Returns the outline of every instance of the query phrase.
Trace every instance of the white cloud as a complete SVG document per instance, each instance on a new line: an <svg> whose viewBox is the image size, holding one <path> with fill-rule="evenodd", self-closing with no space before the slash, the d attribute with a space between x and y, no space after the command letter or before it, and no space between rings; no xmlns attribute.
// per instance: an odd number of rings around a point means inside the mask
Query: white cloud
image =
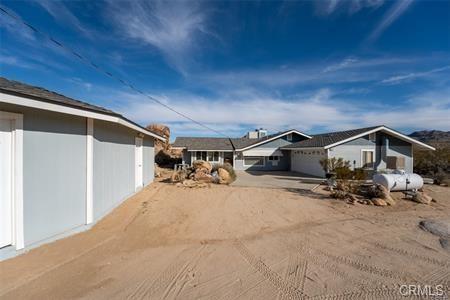
<svg viewBox="0 0 450 300"><path fill-rule="evenodd" d="M431 129L449 130L450 126L450 94L448 90L443 90L428 94L416 95L409 98L409 102L389 105L372 104L365 101L358 102L354 100L343 98L343 94L336 94L330 89L320 89L308 96L306 95L288 98L259 93L253 96L245 92L246 96L238 97L230 95L222 95L215 98L205 98L185 93L157 95L153 96L174 108L211 127L230 136L235 137L243 135L248 128L266 128L273 132L290 128L295 128L307 132L315 132L319 128L330 131L384 124L400 130ZM125 100L127 104L117 110L130 118L144 125L157 122L167 124L171 127L174 136L190 135L213 136L218 135L188 121L150 100L140 95L121 93L115 97Z"/></svg>
<svg viewBox="0 0 450 300"><path fill-rule="evenodd" d="M411 4L412 4L413 0L400 0L395 2L389 10L385 14L380 22L371 33L368 37L366 41L370 43L374 41L396 20L406 11Z"/></svg>
<svg viewBox="0 0 450 300"><path fill-rule="evenodd" d="M419 78L425 78L435 73L442 72L450 69L450 66L443 66L445 67L438 68L423 72L414 72L403 75L399 75L390 77L381 81L381 83L390 85L399 84L404 82L413 80Z"/></svg>
<svg viewBox="0 0 450 300"><path fill-rule="evenodd" d="M199 3L184 1L172 1L168 2L158 1L151 2L137 1L110 1L108 18L111 17L116 23L115 25L129 38L145 43L157 48L164 56L170 65L182 73L186 72L186 66L191 62L194 55L194 49L198 48L197 44L201 43L201 37L212 34L207 30L207 23L208 15L206 10L201 7Z"/></svg>
<svg viewBox="0 0 450 300"><path fill-rule="evenodd" d="M323 16L327 16L337 12L339 10L347 12L348 14L352 14L356 13L365 8L375 9L384 4L384 0L322 0L320 1L316 1L314 2L316 9L316 13Z"/></svg>
<svg viewBox="0 0 450 300"><path fill-rule="evenodd" d="M74 28L88 37L93 38L93 32L83 25L81 21L70 11L62 1L46 0L40 0L36 2L45 9L53 18L59 22L64 25L68 24Z"/></svg>

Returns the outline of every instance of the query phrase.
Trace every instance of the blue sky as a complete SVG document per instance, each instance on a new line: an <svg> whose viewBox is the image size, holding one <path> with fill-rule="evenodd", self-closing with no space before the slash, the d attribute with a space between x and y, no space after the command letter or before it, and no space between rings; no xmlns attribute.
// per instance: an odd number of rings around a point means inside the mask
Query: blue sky
<svg viewBox="0 0 450 300"><path fill-rule="evenodd" d="M159 100L229 136L240 136L258 126L273 132L290 128L312 133L383 124L407 132L423 129L450 130L450 1L412 1L355 0L222 2L216 1L189 2L129 1L3 1L1 5L28 22ZM214 136L218 135L192 123L83 64L42 37L0 13L0 74L5 77L44 87L72 97L115 110L143 125L161 122L170 126L173 137L185 135Z"/></svg>

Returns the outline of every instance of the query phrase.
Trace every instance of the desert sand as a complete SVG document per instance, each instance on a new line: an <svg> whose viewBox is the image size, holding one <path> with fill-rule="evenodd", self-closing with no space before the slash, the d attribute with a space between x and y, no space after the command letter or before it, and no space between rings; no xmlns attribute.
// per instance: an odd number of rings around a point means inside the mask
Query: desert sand
<svg viewBox="0 0 450 300"><path fill-rule="evenodd" d="M201 189L178 188L167 183L154 183L125 202L90 230L37 248L15 258L0 262L0 298L5 299L273 299L298 299L302 298L327 299L383 299L402 298L398 288L401 284L444 285L450 282L450 253L442 248L437 237L420 229L417 224L424 219L444 219L450 216L450 188L427 186L428 192L438 201L428 206L402 200L394 207L381 207L346 204L342 201L329 199L323 193L282 189L217 186Z"/></svg>

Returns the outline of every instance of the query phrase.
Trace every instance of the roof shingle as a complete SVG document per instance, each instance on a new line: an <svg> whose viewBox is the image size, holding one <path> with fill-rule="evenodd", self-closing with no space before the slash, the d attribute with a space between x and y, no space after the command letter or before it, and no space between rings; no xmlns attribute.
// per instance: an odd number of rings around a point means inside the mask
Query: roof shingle
<svg viewBox="0 0 450 300"><path fill-rule="evenodd" d="M382 125L378 126L375 126L363 128L335 132L327 133L312 135L312 139L304 140L281 148L304 148L323 147L339 142L365 132L382 126Z"/></svg>

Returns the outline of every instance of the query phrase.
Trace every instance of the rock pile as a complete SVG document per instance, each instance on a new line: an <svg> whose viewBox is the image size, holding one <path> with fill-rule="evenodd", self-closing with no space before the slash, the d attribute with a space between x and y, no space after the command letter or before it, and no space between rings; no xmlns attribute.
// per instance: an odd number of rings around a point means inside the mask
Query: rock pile
<svg viewBox="0 0 450 300"><path fill-rule="evenodd" d="M173 183L177 183L177 186L192 187L206 187L209 183L222 184L229 184L235 180L235 174L233 169L230 164L223 164L212 166L209 162L201 160L193 161L192 167L174 172L172 175L171 180Z"/></svg>

